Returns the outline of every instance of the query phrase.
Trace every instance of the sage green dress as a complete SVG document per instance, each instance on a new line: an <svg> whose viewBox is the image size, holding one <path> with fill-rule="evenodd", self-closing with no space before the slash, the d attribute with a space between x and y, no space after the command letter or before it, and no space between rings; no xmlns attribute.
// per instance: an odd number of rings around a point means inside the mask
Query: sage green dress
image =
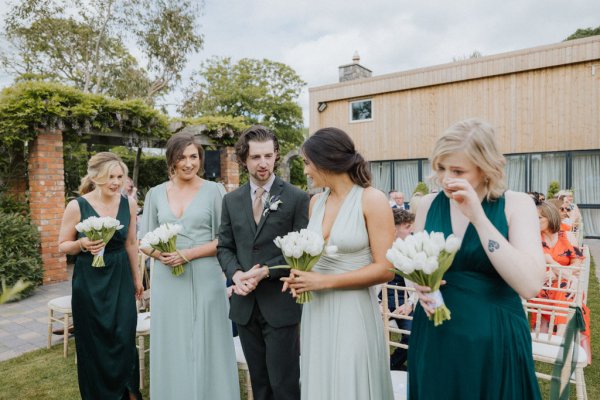
<svg viewBox="0 0 600 400"><path fill-rule="evenodd" d="M172 269L156 261L151 279L150 388L151 400L187 399L194 400L240 400L239 385L231 323L228 318L228 302L224 277L216 256L195 259L185 265L185 272L179 276L172 275ZM166 182L151 189L146 196L142 221L141 236L165 223L180 224L183 228L177 239L177 249L186 249L213 241L217 236L220 224L222 199L225 192L223 185L206 180L180 218L174 216L169 205L166 190Z"/></svg>
<svg viewBox="0 0 600 400"><path fill-rule="evenodd" d="M72 282L72 304L79 387L82 399L114 400L129 399L127 392L133 393L141 399L139 391L139 367L135 340L137 319L135 301L135 293L128 255L124 249L129 227L130 213L128 198L121 197L118 212L116 217L124 227L117 231L105 247L104 257L105 267L92 267L93 256L89 252L79 253L76 258ZM92 216L99 216L86 199L80 196L77 200L80 210L82 221ZM78 233L78 237L82 237L83 233Z"/></svg>
<svg viewBox="0 0 600 400"><path fill-rule="evenodd" d="M409 397L414 400L445 399L535 400L541 398L534 370L529 325L519 296L499 275L486 255L474 226L469 223L460 249L444 278L447 283L440 288L446 305L451 310L451 319L436 328L419 305L415 311L412 332L410 336L408 364L409 376ZM441 191L432 203L426 218L425 231L443 232L447 236L452 233L449 199ZM487 217L503 236L508 238L508 226L505 214L505 197L493 201L483 200L482 205Z"/></svg>
<svg viewBox="0 0 600 400"><path fill-rule="evenodd" d="M393 393L382 320L374 287L356 289L324 290L314 292L312 301L304 304L301 323L301 399L307 400L393 400ZM312 270L325 274L340 274L361 268L371 263L372 258L368 234L362 208L362 187L355 185L344 200L332 227L328 244L338 246L338 252L332 256L323 255ZM325 206L329 193L329 189L322 194L313 207L308 229L321 234Z"/></svg>

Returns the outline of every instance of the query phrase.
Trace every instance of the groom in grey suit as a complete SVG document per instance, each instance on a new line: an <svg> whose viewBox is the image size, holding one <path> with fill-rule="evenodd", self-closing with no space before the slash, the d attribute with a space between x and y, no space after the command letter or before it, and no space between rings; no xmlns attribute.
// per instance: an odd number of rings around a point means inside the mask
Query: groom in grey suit
<svg viewBox="0 0 600 400"><path fill-rule="evenodd" d="M286 264L281 251L273 242L276 237L305 228L308 222L308 210L309 198L307 194L274 175L274 170L279 158L279 146L276 136L265 127L256 125L245 131L236 144L236 155L239 163L248 170L249 182L224 197L217 255L219 261L228 278L234 282L234 293L231 299L230 318L237 324L240 339L249 370L254 398L258 400L300 400L299 375L299 327L301 308L288 292L283 293L280 278L289 274L287 269L271 270L267 267Z"/></svg>

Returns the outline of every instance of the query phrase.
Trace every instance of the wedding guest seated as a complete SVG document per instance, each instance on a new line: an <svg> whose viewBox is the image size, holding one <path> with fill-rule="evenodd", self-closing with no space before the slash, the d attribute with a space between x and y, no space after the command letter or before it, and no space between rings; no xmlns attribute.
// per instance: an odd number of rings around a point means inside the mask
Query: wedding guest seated
<svg viewBox="0 0 600 400"><path fill-rule="evenodd" d="M583 259L583 254L579 247L572 245L568 239L565 232L560 230L560 215L556 207L548 202L544 202L537 207L539 216L542 245L547 265L547 280L552 280L552 288L565 288L571 285L577 284L578 274L574 273L570 276L566 276L563 270L561 282L557 281L558 274L552 268L553 265L565 266L580 266ZM572 301L573 299L567 297L567 293L554 290L543 290L536 297L559 301ZM556 326L558 326L557 333L563 335L567 322L565 317L560 316L555 319ZM563 304L557 303L556 306L567 307ZM547 316L542 317L547 320Z"/></svg>
<svg viewBox="0 0 600 400"><path fill-rule="evenodd" d="M573 192L570 190L560 190L557 194L557 198L565 202L567 207L569 211L569 215L572 222L572 229L575 233L579 230L581 223L581 214L579 209L574 202Z"/></svg>
<svg viewBox="0 0 600 400"><path fill-rule="evenodd" d="M393 210L395 229L395 237L403 239L412 234L413 226L415 218L414 214L406 210L395 208ZM388 293L388 305L389 311L397 314L408 315L412 314L414 306L418 300L415 294L408 299L404 299L404 292L398 292L398 301L396 304L395 291L390 290ZM407 359L407 349L401 348L396 348L394 352L390 355L390 370L406 370L405 363ZM404 319L395 319L399 329L411 331L412 321ZM389 281L388 284L399 286L407 286L403 277L396 275L393 280ZM402 335L400 343L408 345L409 335Z"/></svg>
<svg viewBox="0 0 600 400"><path fill-rule="evenodd" d="M560 223L560 230L564 232L570 243L575 246L579 246L578 240L576 236L572 231L573 226L572 221L570 217L570 210L568 204L564 200L560 200L555 198L546 201L551 205L559 212L561 222Z"/></svg>

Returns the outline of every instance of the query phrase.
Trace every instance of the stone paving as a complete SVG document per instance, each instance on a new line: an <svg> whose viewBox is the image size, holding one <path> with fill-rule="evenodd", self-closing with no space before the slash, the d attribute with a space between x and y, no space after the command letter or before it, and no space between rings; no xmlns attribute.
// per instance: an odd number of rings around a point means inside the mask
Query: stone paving
<svg viewBox="0 0 600 400"><path fill-rule="evenodd" d="M0 305L0 362L17 356L26 352L45 347L47 343L47 327L48 315L47 304L50 299L71 294L71 280L64 282L42 286L36 289L34 295L19 302ZM600 260L600 239L586 239L585 242L590 248L591 255L596 261ZM52 343L56 344L62 342L62 336L53 334ZM596 268L596 277L600 281L600 268ZM69 277L73 270L69 269Z"/></svg>
<svg viewBox="0 0 600 400"><path fill-rule="evenodd" d="M51 299L71 294L71 280L63 282L41 286L35 289L35 294L19 302L0 305L0 362L39 348L47 347L47 334L48 312L47 304ZM53 344L61 342L63 336L53 335ZM68 274L71 276L71 269Z"/></svg>

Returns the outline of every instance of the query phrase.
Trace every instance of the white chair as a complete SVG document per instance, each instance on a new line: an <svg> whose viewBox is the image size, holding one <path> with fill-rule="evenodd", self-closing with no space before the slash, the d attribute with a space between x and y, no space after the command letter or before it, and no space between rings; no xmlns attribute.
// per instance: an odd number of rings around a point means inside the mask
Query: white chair
<svg viewBox="0 0 600 400"><path fill-rule="evenodd" d="M63 328L56 334L62 334L63 338L63 355L66 359L68 352L68 342L69 330L73 328L72 321L71 294L70 295L52 299L48 303L48 337L47 348L50 349L51 345L52 335L54 334L53 327L54 322L61 324ZM60 313L60 316L55 316L55 313Z"/></svg>
<svg viewBox="0 0 600 400"><path fill-rule="evenodd" d="M571 305L582 306L583 288L581 279L585 273L582 266L549 266L557 276L553 278L554 282L567 281L571 283L563 288L552 287L552 281L547 281L542 288L548 292L561 292L566 294L569 300L564 301L538 297L523 302L530 321L533 326L531 335L532 339L532 352L534 360L554 365L558 356L562 355L564 347L563 338L564 324L557 324L557 319L562 318L568 321L574 314L574 309L568 307ZM588 356L586 351L578 342L575 346L571 343L571 348L566 357L565 364L561 377L561 391L564 386L570 383L575 383L577 399L582 400L587 399L583 368L587 365ZM551 375L535 371L539 379L552 380ZM575 367L574 374L570 373L573 363Z"/></svg>
<svg viewBox="0 0 600 400"><path fill-rule="evenodd" d="M154 258L149 257L142 253L138 254L138 265L143 282L146 284L146 289L144 292L142 300L137 303L138 317L137 315L136 334L137 343L136 346L138 350L140 379L140 388L144 389L145 363L145 355L151 350L145 346L145 337L150 335L150 331L151 315L149 311L150 307L150 278L154 264ZM150 273L147 273L146 266L146 260L149 259L150 267ZM144 312L140 312L138 311L144 310Z"/></svg>
<svg viewBox="0 0 600 400"><path fill-rule="evenodd" d="M253 395L250 377L248 367L239 337L233 337L237 364L240 371L242 371L244 378L244 387L246 391L247 395L246 400L253 400Z"/></svg>
<svg viewBox="0 0 600 400"><path fill-rule="evenodd" d="M387 284L383 284L381 293L382 303L382 314L386 341L389 359L390 347L409 349L408 346L399 342L394 340L391 336L393 334L410 335L410 331L398 328L394 320L390 321L390 318L413 320L412 316L403 315L389 311L388 304L388 292L392 290L396 305L399 304L398 299L404 296L404 299L408 299L410 293L415 290L412 288ZM394 400L403 400L407 399L407 373L404 371L398 371L392 370L391 373L394 396Z"/></svg>

